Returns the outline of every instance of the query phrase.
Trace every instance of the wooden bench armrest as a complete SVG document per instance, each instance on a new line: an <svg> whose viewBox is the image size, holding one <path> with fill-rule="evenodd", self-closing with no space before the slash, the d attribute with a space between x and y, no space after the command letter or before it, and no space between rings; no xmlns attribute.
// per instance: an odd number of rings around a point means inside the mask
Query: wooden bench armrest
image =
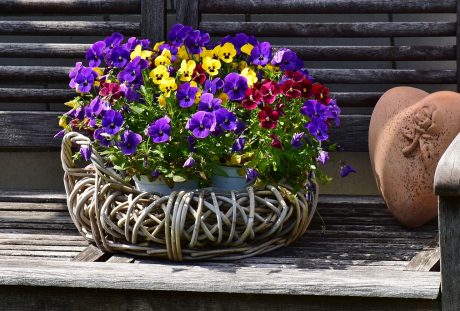
<svg viewBox="0 0 460 311"><path fill-rule="evenodd" d="M460 135L459 133L442 156L437 166L435 174L434 183L434 189L436 194L440 196L460 196Z"/></svg>

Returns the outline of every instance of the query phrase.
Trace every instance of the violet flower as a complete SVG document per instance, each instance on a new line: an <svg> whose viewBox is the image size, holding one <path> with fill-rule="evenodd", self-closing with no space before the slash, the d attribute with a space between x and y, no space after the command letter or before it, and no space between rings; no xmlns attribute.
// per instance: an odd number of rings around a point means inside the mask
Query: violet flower
<svg viewBox="0 0 460 311"><path fill-rule="evenodd" d="M111 140L104 134L106 134L102 128L100 128L95 131L95 133L94 131L93 138L98 141L101 146L108 147L112 144Z"/></svg>
<svg viewBox="0 0 460 311"><path fill-rule="evenodd" d="M343 164L340 168L340 176L342 177L346 177L351 173L357 173L357 172L352 166L347 164Z"/></svg>
<svg viewBox="0 0 460 311"><path fill-rule="evenodd" d="M194 30L188 34L184 41L184 43L188 50L190 54L199 54L202 52L202 48L208 44L210 40L210 35L207 33L202 32L198 30Z"/></svg>
<svg viewBox="0 0 460 311"><path fill-rule="evenodd" d="M214 112L216 120L217 125L218 125L224 130L228 131L232 131L236 129L237 124L236 119L236 115L232 112L225 108L220 108Z"/></svg>
<svg viewBox="0 0 460 311"><path fill-rule="evenodd" d="M90 119L89 124L92 128L93 127L97 124L96 123L95 119L100 116L101 113L106 106L105 104L100 97L96 96L91 102L89 106L85 107L85 113L86 117Z"/></svg>
<svg viewBox="0 0 460 311"><path fill-rule="evenodd" d="M119 132L124 120L123 116L119 111L109 110L105 112L105 113L102 120L102 127L104 127L105 133L112 135L113 135Z"/></svg>
<svg viewBox="0 0 460 311"><path fill-rule="evenodd" d="M90 160L91 155L92 151L91 146L87 145L81 145L79 152L83 158L87 161Z"/></svg>
<svg viewBox="0 0 460 311"><path fill-rule="evenodd" d="M307 116L313 121L319 122L322 121L326 121L328 117L327 112L326 106L320 103L319 101L315 100L307 100L301 108L300 111L302 114Z"/></svg>
<svg viewBox="0 0 460 311"><path fill-rule="evenodd" d="M314 120L311 122L307 123L306 127L312 136L319 140L320 141L324 141L328 139L328 133L327 135L328 127L326 123L321 121Z"/></svg>
<svg viewBox="0 0 460 311"><path fill-rule="evenodd" d="M227 75L224 80L224 91L228 96L230 100L236 100L234 101L243 100L245 97L245 93L248 87L247 80L246 78L236 73L232 72Z"/></svg>
<svg viewBox="0 0 460 311"><path fill-rule="evenodd" d="M246 171L246 181L247 183L251 183L255 182L259 174L256 170L252 168L248 168Z"/></svg>
<svg viewBox="0 0 460 311"><path fill-rule="evenodd" d="M238 152L243 150L245 145L245 138L243 137L241 137L236 139L232 147L232 151L234 152Z"/></svg>
<svg viewBox="0 0 460 311"><path fill-rule="evenodd" d="M222 89L224 85L224 81L223 80L219 78L216 78L212 80L206 80L204 86L204 91L213 94L215 94L217 90L218 90Z"/></svg>
<svg viewBox="0 0 460 311"><path fill-rule="evenodd" d="M286 70L293 71L302 69L303 65L303 61L299 58L295 52L289 49L281 48L283 49L280 49L275 53L271 62L271 64L280 66L281 70L286 71Z"/></svg>
<svg viewBox="0 0 460 311"><path fill-rule="evenodd" d="M198 110L201 111L212 112L217 110L221 108L222 106L221 107L222 100L218 98L214 98L212 93L203 93L200 98L200 101L198 105Z"/></svg>
<svg viewBox="0 0 460 311"><path fill-rule="evenodd" d="M141 143L142 139L141 135L130 130L125 130L121 136L121 139L118 145L121 149L123 154L126 155L135 155L137 146Z"/></svg>
<svg viewBox="0 0 460 311"><path fill-rule="evenodd" d="M132 51L137 47L135 46L141 45L141 46L143 50L151 48L150 47L151 43L149 39L137 39L136 37L132 37L127 40L127 42L122 46L126 49L130 51Z"/></svg>
<svg viewBox="0 0 460 311"><path fill-rule="evenodd" d="M77 90L82 93L86 93L90 92L91 89L94 84L97 73L92 70L94 69L87 67L82 67L79 71L74 80L76 87Z"/></svg>
<svg viewBox="0 0 460 311"><path fill-rule="evenodd" d="M266 42L261 42L252 49L251 53L251 57L250 59L254 65L256 65L265 66L270 60L272 52L271 51L271 47L270 43Z"/></svg>
<svg viewBox="0 0 460 311"><path fill-rule="evenodd" d="M329 159L329 155L328 152L327 152L323 150L322 149L319 153L317 160L324 165Z"/></svg>
<svg viewBox="0 0 460 311"><path fill-rule="evenodd" d="M198 91L198 87L191 87L189 81L185 83L181 84L178 88L176 95L176 97L179 102L179 106L182 108L187 108L191 107L194 103L196 95Z"/></svg>
<svg viewBox="0 0 460 311"><path fill-rule="evenodd" d="M121 90L125 96L127 101L130 102L135 102L139 100L141 96L140 95L138 91L138 90L140 87L140 85L128 86L125 84L121 84L120 87Z"/></svg>
<svg viewBox="0 0 460 311"><path fill-rule="evenodd" d="M181 45L184 41L187 36L193 31L193 28L189 26L185 26L181 24L175 24L171 29L168 34L168 40L172 42L177 45Z"/></svg>
<svg viewBox="0 0 460 311"><path fill-rule="evenodd" d="M188 136L187 139L188 145L190 152L196 152L196 148L195 147L197 143L196 139L192 136Z"/></svg>
<svg viewBox="0 0 460 311"><path fill-rule="evenodd" d="M196 163L196 162L192 156L191 156L184 162L183 167L184 168L189 168L193 167Z"/></svg>
<svg viewBox="0 0 460 311"><path fill-rule="evenodd" d="M110 53L111 51L111 50L120 45L121 42L123 41L124 37L123 35L117 32L115 32L110 36L105 38L104 41L105 45L105 49L104 52L106 53Z"/></svg>
<svg viewBox="0 0 460 311"><path fill-rule="evenodd" d="M170 137L171 131L171 124L170 126L171 119L166 116L164 117L159 119L150 124L147 131L147 135L153 139L151 140L155 143L163 143L168 141Z"/></svg>
<svg viewBox="0 0 460 311"><path fill-rule="evenodd" d="M114 47L110 54L108 58L111 65L118 68L123 68L128 62L130 58L130 52L124 48L120 46L116 46L118 47Z"/></svg>
<svg viewBox="0 0 460 311"><path fill-rule="evenodd" d="M87 50L86 55L86 59L89 60L89 66L92 67L96 67L100 65L104 57L103 51L105 47L105 42L103 41L99 41L97 42L96 42Z"/></svg>
<svg viewBox="0 0 460 311"><path fill-rule="evenodd" d="M148 67L148 61L138 56L128 63L124 69L118 73L117 77L120 83L122 83L126 82L130 84L141 84L143 80L142 79L142 75L141 71L146 68Z"/></svg>
<svg viewBox="0 0 460 311"><path fill-rule="evenodd" d="M215 129L216 123L215 117L213 113L203 111L199 111L192 115L192 117L188 121L186 125L186 129L190 130L195 138L203 139L209 136L210 132Z"/></svg>
<svg viewBox="0 0 460 311"><path fill-rule="evenodd" d="M295 149L297 149L303 146L303 142L302 141L305 135L305 133L301 132L303 133L296 133L294 134L292 139L291 140L291 146Z"/></svg>
<svg viewBox="0 0 460 311"><path fill-rule="evenodd" d="M77 76L82 68L84 68L84 65L83 67L82 62L78 62L74 65L76 66L69 72L69 76L70 80L69 85L70 88L74 89L77 87L77 83L75 81L76 76Z"/></svg>

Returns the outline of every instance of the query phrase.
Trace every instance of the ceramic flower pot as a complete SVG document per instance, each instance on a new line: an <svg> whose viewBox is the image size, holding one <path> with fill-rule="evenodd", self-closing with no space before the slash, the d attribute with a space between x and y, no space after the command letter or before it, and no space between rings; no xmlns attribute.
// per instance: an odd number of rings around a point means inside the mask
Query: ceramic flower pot
<svg viewBox="0 0 460 311"><path fill-rule="evenodd" d="M175 182L173 187L171 188L166 184L164 180L160 177L153 181L150 181L147 176L143 176L139 179L134 175L134 180L136 189L143 192L153 192L158 193L164 195L168 195L175 191L183 191L181 190L189 191L194 190L199 188L198 181L194 180L187 180L183 182Z"/></svg>
<svg viewBox="0 0 460 311"><path fill-rule="evenodd" d="M231 191L231 190L242 191L246 189L246 187L251 184L246 181L246 177L241 175L239 171L241 171L242 167L238 167L224 166L223 165L217 167L211 181L214 188Z"/></svg>

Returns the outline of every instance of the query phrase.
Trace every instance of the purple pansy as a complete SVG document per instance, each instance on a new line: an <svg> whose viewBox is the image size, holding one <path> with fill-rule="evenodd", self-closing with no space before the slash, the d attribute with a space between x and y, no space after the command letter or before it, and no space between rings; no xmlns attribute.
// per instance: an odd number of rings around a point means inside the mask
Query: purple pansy
<svg viewBox="0 0 460 311"><path fill-rule="evenodd" d="M190 152L196 152L196 148L195 147L197 143L196 139L192 136L188 136L187 139L188 145Z"/></svg>
<svg viewBox="0 0 460 311"><path fill-rule="evenodd" d="M255 182L259 174L256 170L252 168L248 168L246 171L246 181L247 183L251 183Z"/></svg>
<svg viewBox="0 0 460 311"><path fill-rule="evenodd" d="M316 138L320 141L324 141L328 139L328 133L327 135L328 128L327 124L325 122L313 120L312 122L307 123L306 127L312 136Z"/></svg>
<svg viewBox="0 0 460 311"><path fill-rule="evenodd" d="M239 135L240 134L241 134L246 130L247 126L247 125L244 121L238 120L237 123L236 129L234 130L235 134Z"/></svg>
<svg viewBox="0 0 460 311"><path fill-rule="evenodd" d="M349 175L351 173L357 173L357 172L352 166L347 164L343 164L340 168L340 175L341 177L345 177Z"/></svg>
<svg viewBox="0 0 460 311"><path fill-rule="evenodd" d="M143 50L151 48L150 47L150 45L151 43L149 39L144 39L140 40L135 37L132 37L127 40L127 42L122 46L126 49L130 51L132 51L137 47L135 46L141 45L141 46Z"/></svg>
<svg viewBox="0 0 460 311"><path fill-rule="evenodd" d="M183 167L185 168L189 168L193 167L196 163L195 159L191 156L184 162Z"/></svg>
<svg viewBox="0 0 460 311"><path fill-rule="evenodd" d="M111 141L107 136L107 135L101 127L100 129L98 129L94 132L93 137L95 140L99 141L99 144L105 147L109 147L111 145Z"/></svg>
<svg viewBox="0 0 460 311"><path fill-rule="evenodd" d="M217 110L221 108L222 106L221 107L222 100L218 98L214 98L212 93L203 93L200 98L200 101L198 105L198 110L201 111L212 112Z"/></svg>
<svg viewBox="0 0 460 311"><path fill-rule="evenodd" d="M130 84L141 84L142 82L142 75L141 71L146 68L148 67L148 61L138 56L138 57L134 58L131 62L129 62L123 70L119 72L117 76L120 83L122 83L126 82Z"/></svg>
<svg viewBox="0 0 460 311"><path fill-rule="evenodd" d="M295 149L297 149L303 146L303 142L302 141L305 135L305 133L301 132L303 133L296 133L294 134L292 139L291 140L291 146Z"/></svg>
<svg viewBox="0 0 460 311"><path fill-rule="evenodd" d="M177 45L181 45L189 34L189 33L193 31L193 28L189 26L185 26L181 24L175 24L171 29L168 34L168 40L172 42Z"/></svg>
<svg viewBox="0 0 460 311"><path fill-rule="evenodd" d="M294 71L302 69L303 65L303 61L299 58L295 52L289 49L282 48L277 51L273 57L271 64L280 66L281 70L286 71L284 70Z"/></svg>
<svg viewBox="0 0 460 311"><path fill-rule="evenodd" d="M202 52L202 48L208 44L210 40L210 36L208 33L202 32L198 30L194 30L188 34L184 41L184 43L188 50L190 54L199 54Z"/></svg>
<svg viewBox="0 0 460 311"><path fill-rule="evenodd" d="M178 88L176 96L176 97L179 102L179 106L182 108L187 108L191 107L194 103L196 95L198 91L198 87L192 87L189 82L188 82L181 84Z"/></svg>
<svg viewBox="0 0 460 311"><path fill-rule="evenodd" d="M236 139L232 147L232 151L235 152L242 151L244 149L245 143L245 138L243 137L241 137Z"/></svg>
<svg viewBox="0 0 460 311"><path fill-rule="evenodd" d="M257 65L264 66L270 61L271 55L271 47L270 43L266 42L261 42L252 49L251 54L251 60L253 64Z"/></svg>
<svg viewBox="0 0 460 311"><path fill-rule="evenodd" d="M97 73L91 68L82 66L79 71L74 80L75 84L77 90L82 93L86 93L90 92L91 89L94 84Z"/></svg>
<svg viewBox="0 0 460 311"><path fill-rule="evenodd" d="M118 47L114 47L110 54L108 58L111 65L118 68L123 68L128 62L130 58L130 51L120 46L116 46Z"/></svg>
<svg viewBox="0 0 460 311"><path fill-rule="evenodd" d="M257 39L253 36L249 36L244 33L237 33L237 34L233 36L229 35L225 37L221 40L221 44L223 45L224 43L229 42L233 44L238 53L240 52L241 47L247 43L249 43L253 45L254 46L258 44Z"/></svg>
<svg viewBox="0 0 460 311"><path fill-rule="evenodd" d="M120 87L121 90L125 96L127 101L132 102L138 101L140 99L140 95L138 91L138 90L140 87L140 85L128 86L125 84L121 84Z"/></svg>
<svg viewBox="0 0 460 311"><path fill-rule="evenodd" d="M141 135L130 130L125 130L121 136L121 139L118 145L121 149L123 154L126 155L135 155L137 146L141 143L142 139Z"/></svg>
<svg viewBox="0 0 460 311"><path fill-rule="evenodd" d="M119 132L124 120L122 113L118 111L113 110L109 110L105 112L105 113L102 120L102 127L104 127L105 133L112 135L113 135Z"/></svg>
<svg viewBox="0 0 460 311"><path fill-rule="evenodd" d="M80 148L79 152L83 158L87 161L90 159L92 151L91 146L87 145L82 145Z"/></svg>
<svg viewBox="0 0 460 311"><path fill-rule="evenodd" d="M327 109L325 105L316 100L307 100L301 108L300 111L302 114L307 116L313 121L326 121L328 117L327 114Z"/></svg>
<svg viewBox="0 0 460 311"><path fill-rule="evenodd" d="M85 113L86 117L90 119L89 125L93 127L94 127L96 123L95 119L100 116L101 112L103 111L104 107L107 107L106 103L99 97L97 95L91 102L89 106L85 107Z"/></svg>
<svg viewBox="0 0 460 311"><path fill-rule="evenodd" d="M245 98L245 93L248 87L246 78L236 73L230 73L225 77L224 82L224 91L228 96L230 100L241 100Z"/></svg>
<svg viewBox="0 0 460 311"><path fill-rule="evenodd" d="M82 62L78 62L74 65L76 66L69 72L69 76L70 80L69 85L70 88L75 89L77 85L75 81L75 79L78 74L83 66L82 67Z"/></svg>
<svg viewBox="0 0 460 311"><path fill-rule="evenodd" d="M210 133L212 131L215 129L216 123L215 117L213 113L203 111L199 111L192 115L192 117L188 121L186 125L186 129L190 130L195 138L202 139L206 138Z"/></svg>
<svg viewBox="0 0 460 311"><path fill-rule="evenodd" d="M170 126L171 119L166 116L164 117L159 119L150 124L147 131L147 135L153 139L151 140L155 143L163 143L168 141L170 137L171 131L171 124Z"/></svg>
<svg viewBox="0 0 460 311"><path fill-rule="evenodd" d="M236 119L236 115L232 112L225 108L220 108L214 112L216 120L217 125L218 125L224 130L228 131L232 131L236 129L237 124Z"/></svg>
<svg viewBox="0 0 460 311"><path fill-rule="evenodd" d="M204 86L204 91L213 94L215 94L217 90L218 90L222 89L224 85L224 81L223 80L219 78L216 78L212 80L206 80Z"/></svg>
<svg viewBox="0 0 460 311"><path fill-rule="evenodd" d="M105 53L110 53L111 50L120 45L121 42L123 41L124 37L123 35L117 32L114 32L111 36L107 37L104 39L105 47Z"/></svg>
<svg viewBox="0 0 460 311"><path fill-rule="evenodd" d="M340 109L337 105L336 100L332 99L329 103L326 107L327 107L327 110L326 115L328 119L333 120L335 121L335 125L338 126L340 125L340 114L341 110Z"/></svg>
<svg viewBox="0 0 460 311"><path fill-rule="evenodd" d="M321 163L324 164L329 160L329 155L327 151L321 150L319 153L317 160Z"/></svg>
<svg viewBox="0 0 460 311"><path fill-rule="evenodd" d="M103 51L105 47L105 42L103 41L99 41L97 42L96 42L87 50L86 55L86 59L89 60L89 66L92 67L96 67L100 65L104 57Z"/></svg>

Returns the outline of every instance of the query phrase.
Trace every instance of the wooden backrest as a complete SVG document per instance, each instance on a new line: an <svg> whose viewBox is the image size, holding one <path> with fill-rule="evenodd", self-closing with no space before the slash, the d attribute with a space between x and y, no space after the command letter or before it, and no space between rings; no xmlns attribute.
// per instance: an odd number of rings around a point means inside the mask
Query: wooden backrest
<svg viewBox="0 0 460 311"><path fill-rule="evenodd" d="M55 149L60 146L60 140L52 138L59 129L56 125L57 116L66 108L61 104L75 96L75 92L68 87L68 72L77 60L82 60L91 42L98 40L116 31L128 36L140 36L157 41L164 40L166 28L166 0L57 0L49 1L43 0L10 0L2 4L0 12L4 20L0 20L0 36L9 36L16 41L26 41L19 43L0 43L0 59L4 65L0 67L0 148L44 150ZM22 65L10 65L8 59L15 61ZM74 43L60 43L61 38ZM41 38L41 43L36 43L35 38ZM34 103L32 112L30 103ZM23 62L31 65L24 66ZM113 21L111 16L115 16Z"/></svg>
<svg viewBox="0 0 460 311"><path fill-rule="evenodd" d="M368 127L372 108L383 93L374 91L375 85L388 84L387 89L395 85L406 85L423 84L422 89L428 84L458 84L459 80L456 70L424 69L413 69L411 64L420 61L456 60L460 50L453 44L448 45L432 44L395 45L395 38L404 37L456 37L457 33L457 23L445 21L442 16L435 22L394 22L392 18L402 20L411 13L457 13L457 0L394 0L390 1L372 0L255 0L251 1L243 0L201 0L197 1L177 0L177 21L199 28L216 36L220 36L242 32L280 42L279 38L328 37L354 38L353 43L346 46L323 46L301 45L289 46L294 50L306 61L342 61L340 69L325 69L318 65L309 71L317 80L328 85L333 92L336 84L345 85L344 90L353 89L358 91L335 92L340 107L345 107L341 127L332 132L332 140L340 143L346 151L367 151ZM315 16L320 22L309 22L313 15L325 14L388 14L390 21L378 22L357 22L333 23L326 18ZM390 69L372 69L372 64L380 61L408 61L404 69L395 69L394 62ZM387 46L364 46L355 38L382 38L390 38ZM346 68L346 64L351 61L359 61L372 62L364 69L354 69ZM202 18L209 14L222 14L234 16L234 20L226 17L223 22L218 17L212 20ZM305 22L291 22L290 17L299 14L309 14ZM270 22L272 14L280 15L285 14L283 21ZM257 21L249 21L254 13ZM246 18L242 22L241 13Z"/></svg>

